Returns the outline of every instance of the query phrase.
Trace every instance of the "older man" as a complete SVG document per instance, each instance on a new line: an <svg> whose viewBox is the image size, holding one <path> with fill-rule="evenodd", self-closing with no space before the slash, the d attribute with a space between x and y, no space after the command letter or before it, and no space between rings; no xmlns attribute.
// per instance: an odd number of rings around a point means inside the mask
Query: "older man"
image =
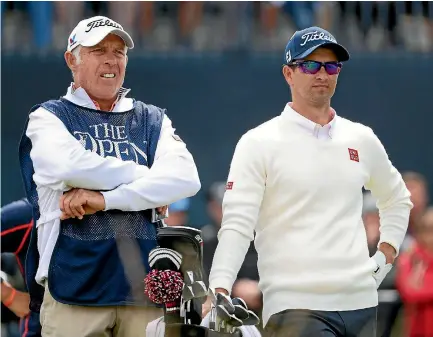
<svg viewBox="0 0 433 337"><path fill-rule="evenodd" d="M201 187L195 163L184 142L175 133L170 120L162 109L125 96L130 91L122 87L128 58L126 53L134 46L132 38L120 25L109 18L98 16L80 22L68 38L65 60L74 78L64 97L37 105L32 109L20 146L21 167L28 199L32 203L37 225L33 232L27 264L28 282L34 280L45 288L41 310L42 336L132 336L145 336L146 323L160 316L162 312L146 299L143 293L143 279L149 269L148 252L156 246L155 209L165 212L165 205L196 194ZM30 290L34 289L35 308L42 297L34 281Z"/></svg>

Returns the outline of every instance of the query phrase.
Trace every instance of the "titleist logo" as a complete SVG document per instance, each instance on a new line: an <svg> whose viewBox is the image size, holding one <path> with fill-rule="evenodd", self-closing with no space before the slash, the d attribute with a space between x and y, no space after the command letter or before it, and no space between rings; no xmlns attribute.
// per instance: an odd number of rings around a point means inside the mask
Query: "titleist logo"
<svg viewBox="0 0 433 337"><path fill-rule="evenodd" d="M322 32L320 33L319 34L316 30L315 32L307 33L303 35L301 37L303 41L300 45L301 46L303 46L308 42L319 40L324 40L334 42L338 42L333 37Z"/></svg>
<svg viewBox="0 0 433 337"><path fill-rule="evenodd" d="M86 33L90 31L94 28L100 27L103 26L109 26L121 29L123 30L122 26L110 20L97 19L97 20L89 22L87 25L88 29L85 31Z"/></svg>

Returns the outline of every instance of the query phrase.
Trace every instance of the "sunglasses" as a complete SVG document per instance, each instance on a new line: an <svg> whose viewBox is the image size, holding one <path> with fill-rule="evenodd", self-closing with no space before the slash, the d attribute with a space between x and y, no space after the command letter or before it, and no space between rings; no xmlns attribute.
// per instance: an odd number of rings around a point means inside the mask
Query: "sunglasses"
<svg viewBox="0 0 433 337"><path fill-rule="evenodd" d="M306 61L294 62L293 65L299 67L303 73L310 74L315 74L319 72L322 67L323 66L328 75L335 75L339 73L342 67L342 63L340 62L332 61L334 62L322 62L307 60L309 61Z"/></svg>

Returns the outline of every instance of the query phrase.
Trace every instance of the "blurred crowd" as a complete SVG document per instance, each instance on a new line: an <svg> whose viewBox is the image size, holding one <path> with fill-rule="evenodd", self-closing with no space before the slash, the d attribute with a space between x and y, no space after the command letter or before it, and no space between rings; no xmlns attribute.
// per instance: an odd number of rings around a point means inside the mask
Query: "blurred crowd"
<svg viewBox="0 0 433 337"><path fill-rule="evenodd" d="M369 1L337 2L303 1L251 1L241 2L193 1L160 2L146 1L116 1L108 2L86 1L2 1L1 5L2 13L2 51L7 53L19 52L26 53L37 52L46 53L65 49L65 40L78 21L84 18L96 15L106 15L119 22L131 33L138 47L138 52L161 51L203 51L244 50L267 51L280 50L295 30L314 25L318 25L335 33L336 37L352 50L366 51L401 50L428 52L433 51L433 2L429 1L399 2L395 1Z"/></svg>

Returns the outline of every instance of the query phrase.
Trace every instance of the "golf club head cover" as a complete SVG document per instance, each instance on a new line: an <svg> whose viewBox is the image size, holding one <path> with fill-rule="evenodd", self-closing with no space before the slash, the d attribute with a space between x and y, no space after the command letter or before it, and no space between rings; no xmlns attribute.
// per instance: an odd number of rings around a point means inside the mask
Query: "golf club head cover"
<svg viewBox="0 0 433 337"><path fill-rule="evenodd" d="M152 269L146 277L144 281L145 285L145 293L153 303L164 304L165 321L169 323L181 323L182 321L180 317L180 308L181 296L184 283L182 274L180 272L180 267L182 260L181 254L171 249L158 247L149 252L149 264Z"/></svg>

